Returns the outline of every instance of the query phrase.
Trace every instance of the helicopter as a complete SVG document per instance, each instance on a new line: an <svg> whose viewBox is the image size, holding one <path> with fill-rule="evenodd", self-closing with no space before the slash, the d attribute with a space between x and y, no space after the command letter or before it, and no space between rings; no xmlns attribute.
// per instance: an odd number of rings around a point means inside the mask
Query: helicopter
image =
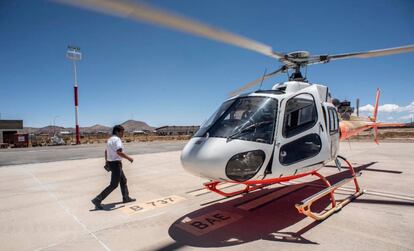
<svg viewBox="0 0 414 251"><path fill-rule="evenodd" d="M380 91L377 92L373 117L369 119L341 120L328 87L324 85L310 83L300 70L314 64L324 64L339 60L357 58L370 58L414 51L414 45L352 53L313 55L306 51L297 51L289 53L276 52L268 45L182 17L146 5L119 0L54 0L59 2L166 27L194 35L225 43L270 57L278 61L281 65L278 69L262 76L231 93L229 97L197 131L182 150L181 161L183 168L190 173L211 181L204 184L207 189L227 197L243 194L269 185L301 178L307 176L316 176L326 185L325 189L296 204L298 211L316 220L323 220L363 193L358 183L357 174L348 160L339 155L339 142L349 138L365 130L373 129L376 143L378 128L384 126L399 126L399 124L386 124L377 122L377 117ZM325 177L318 172L323 167L333 161L340 171L344 163L352 176L332 185ZM291 71L288 81L276 84L271 89L265 90L260 89L249 93L241 93L255 86L270 78ZM356 191L345 199L337 202L334 196L334 191L345 184L353 181ZM316 213L311 210L311 204L329 194L332 207L324 213ZM244 184L245 188L232 192L226 192L219 188L224 183Z"/></svg>

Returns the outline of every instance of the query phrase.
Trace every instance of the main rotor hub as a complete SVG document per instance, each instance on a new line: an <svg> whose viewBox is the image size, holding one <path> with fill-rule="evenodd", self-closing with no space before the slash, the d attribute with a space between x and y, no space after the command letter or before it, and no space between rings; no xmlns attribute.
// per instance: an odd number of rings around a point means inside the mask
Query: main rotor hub
<svg viewBox="0 0 414 251"><path fill-rule="evenodd" d="M310 53L307 51L294 51L294 52L287 53L283 59L280 59L281 62L289 68L293 69L298 70L298 68L302 67L308 64L309 62L310 57Z"/></svg>
<svg viewBox="0 0 414 251"><path fill-rule="evenodd" d="M288 53L287 56L289 59L305 59L309 58L310 53L307 51L296 51L294 52Z"/></svg>

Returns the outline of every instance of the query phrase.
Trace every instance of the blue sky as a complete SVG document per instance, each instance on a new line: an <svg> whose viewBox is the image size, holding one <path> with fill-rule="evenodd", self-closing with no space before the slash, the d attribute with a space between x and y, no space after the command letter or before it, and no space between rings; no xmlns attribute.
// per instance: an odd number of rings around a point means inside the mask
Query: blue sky
<svg viewBox="0 0 414 251"><path fill-rule="evenodd" d="M226 98L228 93L261 75L266 67L270 71L279 66L278 62L259 54L224 44L150 25L44 1L25 1L1 0L0 5L0 111L2 119L23 119L25 126L44 126L51 123L56 115L56 125L73 126L74 122L72 64L64 57L68 43L79 46L83 53L83 59L78 65L78 78L80 93L80 126L88 126L99 123L111 126L131 118L144 121L153 126L201 124ZM286 52L304 49L315 54L330 54L378 49L414 44L414 1L407 0L343 1L272 1L228 0L190 1L154 0L147 3L250 38L272 46L275 51ZM409 117L414 114L414 89L413 72L414 53L366 59L352 59L308 67L309 82L327 84L336 98L354 100L359 96L362 105L373 104L377 87L382 89L381 104L394 105L394 109L383 108L379 119L409 121ZM271 87L273 83L287 80L283 75L264 82L264 87Z"/></svg>

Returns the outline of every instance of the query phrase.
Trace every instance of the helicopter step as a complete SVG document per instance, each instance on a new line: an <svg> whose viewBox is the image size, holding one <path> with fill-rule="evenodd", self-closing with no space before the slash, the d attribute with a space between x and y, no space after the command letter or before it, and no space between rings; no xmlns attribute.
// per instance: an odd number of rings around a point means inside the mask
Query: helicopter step
<svg viewBox="0 0 414 251"><path fill-rule="evenodd" d="M360 189L357 179L357 177L361 176L361 173L355 173L352 165L344 158L338 155L338 158L344 160L348 167L348 168L352 175L352 177L343 180L335 184L331 185L329 181L322 175L315 171L312 175L318 176L322 181L326 184L327 188L303 200L299 203L295 205L299 212L315 220L321 221L325 219L334 213L342 209L346 205L364 193L364 191ZM334 194L335 190L352 181L354 181L355 188L355 192L339 202L335 201L335 196ZM323 213L317 213L312 211L311 208L312 204L322 198L330 193L331 204L331 208Z"/></svg>

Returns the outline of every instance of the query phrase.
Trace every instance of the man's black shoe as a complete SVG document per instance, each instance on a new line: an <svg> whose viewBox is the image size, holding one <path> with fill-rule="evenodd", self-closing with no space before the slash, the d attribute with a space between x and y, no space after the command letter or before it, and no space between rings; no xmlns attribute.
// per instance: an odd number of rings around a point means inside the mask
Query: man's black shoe
<svg viewBox="0 0 414 251"><path fill-rule="evenodd" d="M102 204L101 206L101 201L99 199L95 198L92 200L90 201L95 205L95 209L97 209L102 210L103 208Z"/></svg>
<svg viewBox="0 0 414 251"><path fill-rule="evenodd" d="M134 198L126 197L128 198L123 198L123 203L133 202L137 200Z"/></svg>

